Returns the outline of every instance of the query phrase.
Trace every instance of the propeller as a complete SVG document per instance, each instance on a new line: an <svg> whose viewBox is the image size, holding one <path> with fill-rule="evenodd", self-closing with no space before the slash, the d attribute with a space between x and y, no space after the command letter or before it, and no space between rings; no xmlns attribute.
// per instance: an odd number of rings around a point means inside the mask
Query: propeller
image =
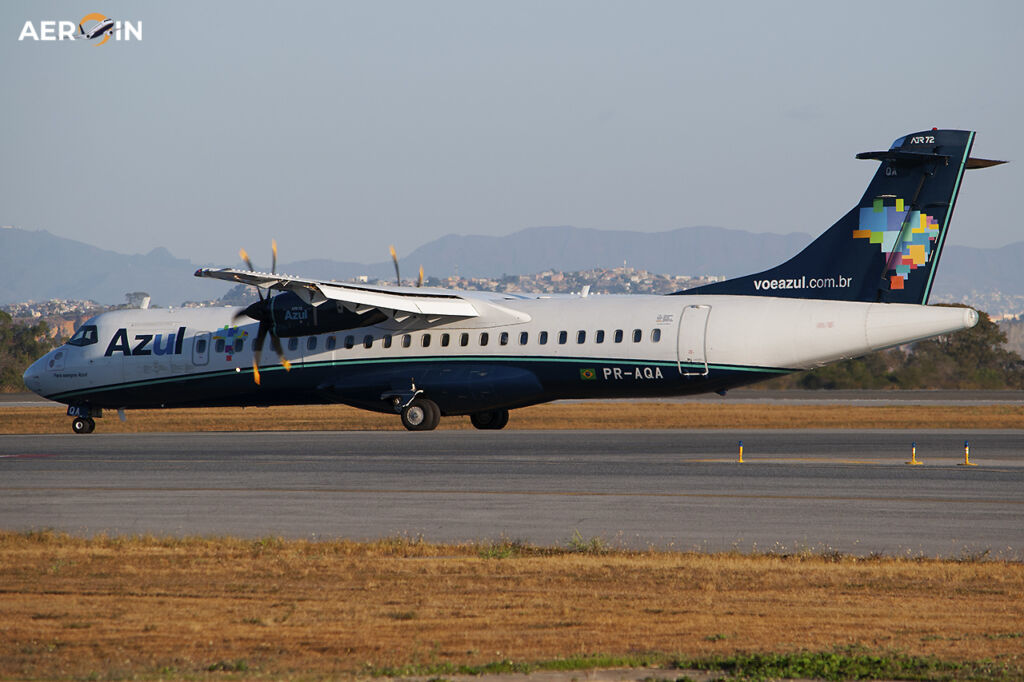
<svg viewBox="0 0 1024 682"><path fill-rule="evenodd" d="M234 316L234 321L246 316L259 322L258 332L253 345L253 379L258 386L261 382L259 368L263 342L269 333L273 350L277 353L281 363L286 371L290 371L291 364L285 356L280 340L274 330L271 307L271 297L269 293L265 298L261 288L257 286L258 301L239 311ZM276 240L272 240L272 263L271 274L276 274L277 248ZM239 250L239 255L251 271L256 270L244 248Z"/></svg>
<svg viewBox="0 0 1024 682"><path fill-rule="evenodd" d="M396 281L398 286L401 286L401 280L399 270L399 265L397 255L393 245L389 247L391 256L394 264L396 275Z"/></svg>
<svg viewBox="0 0 1024 682"><path fill-rule="evenodd" d="M393 245L388 248L394 264L396 275L396 281L398 286L401 286L401 282L398 259L394 246ZM422 287L424 280L424 269L422 265L419 268L419 273L417 287Z"/></svg>

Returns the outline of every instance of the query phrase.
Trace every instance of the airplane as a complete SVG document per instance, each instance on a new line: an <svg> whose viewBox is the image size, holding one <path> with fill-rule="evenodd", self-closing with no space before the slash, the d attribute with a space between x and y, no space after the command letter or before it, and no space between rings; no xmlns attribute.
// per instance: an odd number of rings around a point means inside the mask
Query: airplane
<svg viewBox="0 0 1024 682"><path fill-rule="evenodd" d="M1004 163L970 157L975 132L933 129L900 137L887 150L858 153L857 158L881 162L859 203L793 258L769 270L666 295L560 295L478 292L426 287L377 286L320 280L276 273L276 242L270 272L257 272L245 252L239 252L248 269L199 269L194 275L255 286L259 300L245 308L117 310L92 317L63 345L34 362L24 373L25 385L42 396L68 405L74 433L91 433L104 410L146 409L339 403L398 416L408 431L432 431L443 417L466 414L477 429L501 429L508 423L510 410L555 400L680 396L728 389L974 326L979 314L970 308L926 306L965 170ZM276 359L262 362L267 337Z"/></svg>
<svg viewBox="0 0 1024 682"><path fill-rule="evenodd" d="M75 39L81 39L92 40L106 35L115 33L119 29L116 25L116 21L109 18L102 18L86 32L83 27L84 22L79 24L79 32L72 37Z"/></svg>

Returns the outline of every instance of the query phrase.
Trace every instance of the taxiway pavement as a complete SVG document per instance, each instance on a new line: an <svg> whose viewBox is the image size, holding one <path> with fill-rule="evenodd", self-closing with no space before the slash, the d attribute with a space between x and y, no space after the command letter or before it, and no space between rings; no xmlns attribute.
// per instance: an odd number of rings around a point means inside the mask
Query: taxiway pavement
<svg viewBox="0 0 1024 682"><path fill-rule="evenodd" d="M1024 556L1024 435L1017 431L710 431L292 432L0 436L0 529L19 530L52 528L78 534L236 535L368 539L400 534L440 541L516 539L545 545L566 543L574 533L636 548L801 550L946 556L986 552L1010 558ZM923 466L906 466L913 440ZM964 440L970 441L972 467L962 466ZM737 463L738 441L744 440L744 464Z"/></svg>

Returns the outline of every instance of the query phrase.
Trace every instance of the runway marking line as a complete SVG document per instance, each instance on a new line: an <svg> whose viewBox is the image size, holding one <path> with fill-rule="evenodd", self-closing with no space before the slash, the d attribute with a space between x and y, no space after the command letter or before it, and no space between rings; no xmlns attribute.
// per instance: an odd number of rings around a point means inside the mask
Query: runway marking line
<svg viewBox="0 0 1024 682"><path fill-rule="evenodd" d="M0 454L0 458L11 459L29 459L50 458L60 456L56 454L44 453L15 453L13 454Z"/></svg>
<svg viewBox="0 0 1024 682"><path fill-rule="evenodd" d="M37 486L0 486L0 491L9 492L87 492L174 493L204 492L209 493L286 493L311 494L398 495L519 496L602 497L729 499L762 499L828 501L852 501L942 503L960 503L1024 505L1024 500L994 499L966 499L935 497L839 496L817 495L791 495L724 493L693 493L647 492L643 493L580 491L530 491L377 489L306 488L234 488L212 487L205 488L157 487L70 486L60 487Z"/></svg>

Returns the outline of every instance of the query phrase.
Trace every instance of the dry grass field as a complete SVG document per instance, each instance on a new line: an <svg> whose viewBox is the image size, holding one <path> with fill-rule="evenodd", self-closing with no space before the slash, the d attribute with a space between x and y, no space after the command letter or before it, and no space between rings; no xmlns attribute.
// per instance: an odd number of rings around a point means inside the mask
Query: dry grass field
<svg viewBox="0 0 1024 682"><path fill-rule="evenodd" d="M1024 428L1024 408L1015 406L910 405L878 406L747 404L628 402L550 403L513 411L507 429L667 429L726 428ZM268 430L403 430L397 415L378 414L339 405L322 406L151 410L128 411L127 422L121 423L113 411L97 422L97 433ZM70 433L70 422L62 407L14 407L0 409L0 434L27 433ZM442 419L440 429L472 429L468 416Z"/></svg>
<svg viewBox="0 0 1024 682"><path fill-rule="evenodd" d="M561 549L524 546L514 543L441 546L396 537L371 543L220 539L98 538L86 540L48 533L0 533L0 678L114 678L294 677L316 679L400 672L426 674L500 662L494 669L517 669L517 664L584 655L667 665L760 652L853 652L947 662L934 679L1020 679L1024 674L1024 564L1003 561L864 558L801 554L791 556L608 551L600 541L578 539Z"/></svg>

